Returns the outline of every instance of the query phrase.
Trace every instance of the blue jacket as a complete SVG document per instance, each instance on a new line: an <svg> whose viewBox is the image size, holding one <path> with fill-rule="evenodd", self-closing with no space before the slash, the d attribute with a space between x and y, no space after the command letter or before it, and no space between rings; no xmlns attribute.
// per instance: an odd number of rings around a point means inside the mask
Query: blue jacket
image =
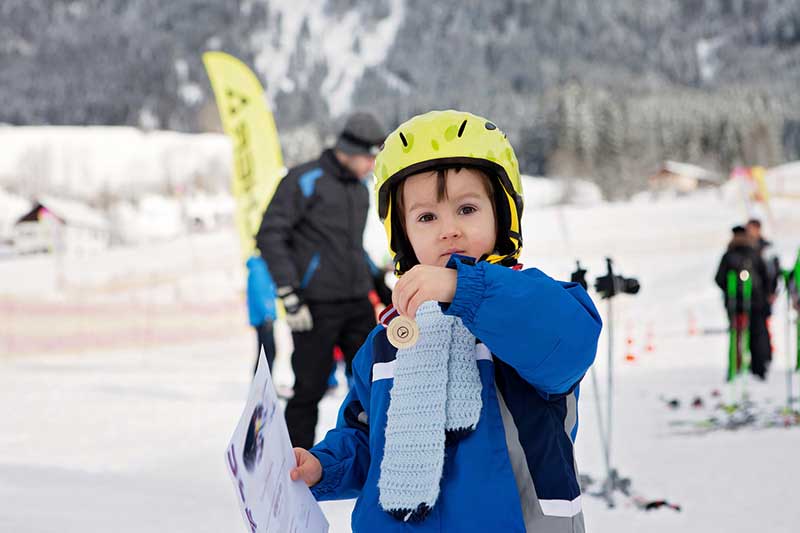
<svg viewBox="0 0 800 533"><path fill-rule="evenodd" d="M578 384L594 359L602 322L591 300L579 284L554 281L536 268L520 271L459 257L455 263L458 273L456 294L444 313L460 317L465 325L479 340L476 357L483 386L481 418L474 432L446 448L444 471L438 500L425 521L404 524L383 511L379 503L378 484L396 349L389 344L383 325L375 328L354 359L354 383L340 410L336 428L311 450L323 465L323 477L311 490L318 500L358 498L351 521L354 532L430 531L485 532L540 532L584 531L578 477L572 448L577 430Z"/></svg>
<svg viewBox="0 0 800 533"><path fill-rule="evenodd" d="M252 256L247 261L246 265L248 269L247 290L247 299L249 319L250 324L255 327L259 326L266 321L274 321L277 317L275 304L276 292L274 284L266 265L263 259L259 256Z"/></svg>

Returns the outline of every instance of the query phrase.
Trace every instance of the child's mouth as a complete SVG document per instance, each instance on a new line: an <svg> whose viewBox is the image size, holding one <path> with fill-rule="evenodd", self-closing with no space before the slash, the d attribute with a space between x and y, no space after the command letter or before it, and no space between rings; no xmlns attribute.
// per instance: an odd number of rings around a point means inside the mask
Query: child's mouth
<svg viewBox="0 0 800 533"><path fill-rule="evenodd" d="M448 257L453 254L463 254L464 250L452 248L448 250L441 254L442 257L446 256Z"/></svg>

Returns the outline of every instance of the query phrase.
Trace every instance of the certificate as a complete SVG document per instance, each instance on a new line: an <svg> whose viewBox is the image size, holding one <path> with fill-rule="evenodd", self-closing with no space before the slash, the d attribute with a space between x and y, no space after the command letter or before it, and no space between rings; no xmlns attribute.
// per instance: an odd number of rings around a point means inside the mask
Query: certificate
<svg viewBox="0 0 800 533"><path fill-rule="evenodd" d="M279 404L266 361L262 350L256 374L251 385L246 405L226 452L226 462L233 481L245 522L251 533L326 533L329 526L319 506L302 480L291 481L289 471L296 463L282 409Z"/></svg>

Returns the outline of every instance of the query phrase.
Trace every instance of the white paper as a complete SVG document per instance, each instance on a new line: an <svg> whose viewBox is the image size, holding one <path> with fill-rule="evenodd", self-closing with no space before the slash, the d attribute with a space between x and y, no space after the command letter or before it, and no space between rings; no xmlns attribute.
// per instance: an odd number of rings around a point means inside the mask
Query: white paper
<svg viewBox="0 0 800 533"><path fill-rule="evenodd" d="M292 482L288 472L296 465L282 409L279 404L264 355L262 350L257 371L252 383L246 405L226 452L226 462L233 481L245 522L251 533L327 533L329 526L319 506L302 480Z"/></svg>

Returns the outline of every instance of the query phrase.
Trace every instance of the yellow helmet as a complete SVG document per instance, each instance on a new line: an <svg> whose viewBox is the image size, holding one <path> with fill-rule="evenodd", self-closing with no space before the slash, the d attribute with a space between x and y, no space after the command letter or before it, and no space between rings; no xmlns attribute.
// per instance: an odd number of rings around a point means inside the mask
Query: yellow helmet
<svg viewBox="0 0 800 533"><path fill-rule="evenodd" d="M484 171L494 179L498 234L495 251L483 259L492 263L511 265L515 264L522 247L521 223L523 198L518 162L513 149L506 136L496 125L484 118L466 112L447 110L433 111L411 118L389 134L376 158L374 174L377 211L386 231L390 252L395 265L395 274L401 275L418 263L396 215L392 213L393 197L397 184L412 174L449 167L473 167Z"/></svg>

